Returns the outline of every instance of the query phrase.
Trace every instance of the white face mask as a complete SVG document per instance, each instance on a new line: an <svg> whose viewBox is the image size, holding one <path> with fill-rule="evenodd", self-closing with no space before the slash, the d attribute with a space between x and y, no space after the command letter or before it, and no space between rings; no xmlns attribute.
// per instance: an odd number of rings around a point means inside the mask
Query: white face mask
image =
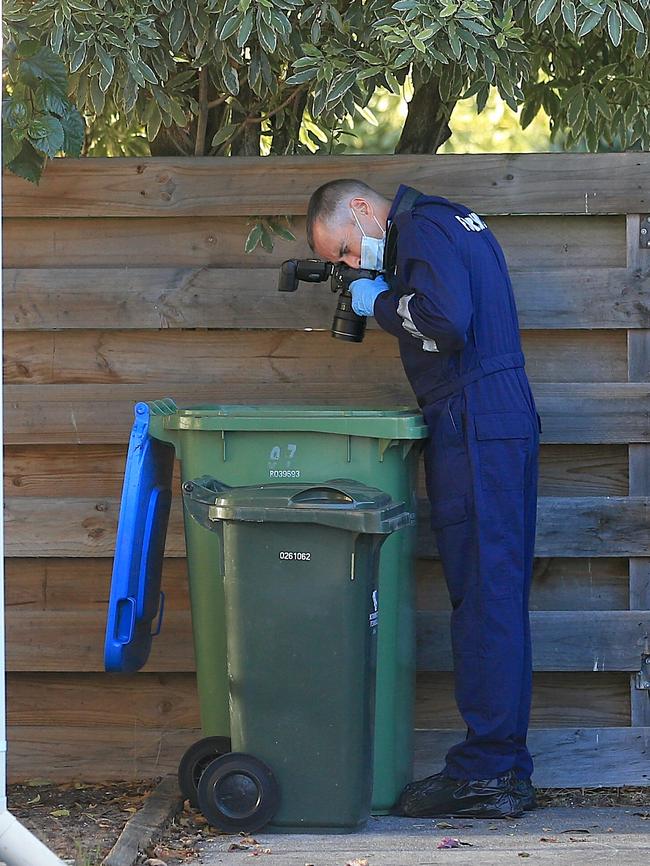
<svg viewBox="0 0 650 866"><path fill-rule="evenodd" d="M373 213L373 218L384 235L380 238L375 238L367 235L363 229L354 210L350 210L362 235L360 259L360 268L365 269L381 271L383 268L383 261L386 233Z"/></svg>

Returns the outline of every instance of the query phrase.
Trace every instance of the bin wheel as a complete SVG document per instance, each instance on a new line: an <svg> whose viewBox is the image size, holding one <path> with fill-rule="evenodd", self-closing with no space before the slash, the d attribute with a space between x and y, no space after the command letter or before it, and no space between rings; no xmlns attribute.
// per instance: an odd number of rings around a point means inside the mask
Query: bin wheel
<svg viewBox="0 0 650 866"><path fill-rule="evenodd" d="M278 783L270 768L254 756L242 753L231 753L215 759L205 769L198 784L198 797L200 810L211 825L227 833L245 832L251 833L260 829L271 820L279 807L280 795Z"/></svg>
<svg viewBox="0 0 650 866"><path fill-rule="evenodd" d="M230 752L231 746L229 737L212 736L201 739L190 746L183 756L179 764L178 775L178 781L181 792L194 808L198 808L198 795L197 790L200 778L204 770L214 759Z"/></svg>

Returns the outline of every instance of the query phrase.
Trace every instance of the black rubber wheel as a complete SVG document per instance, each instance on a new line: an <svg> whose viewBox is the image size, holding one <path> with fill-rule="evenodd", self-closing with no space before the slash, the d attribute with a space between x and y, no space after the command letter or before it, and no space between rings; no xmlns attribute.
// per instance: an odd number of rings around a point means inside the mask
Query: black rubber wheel
<svg viewBox="0 0 650 866"><path fill-rule="evenodd" d="M242 753L230 753L214 760L205 768L198 786L199 807L204 816L212 826L227 833L245 832L251 833L260 829L270 821L277 811L280 801L279 786L270 768L254 756Z"/></svg>
<svg viewBox="0 0 650 866"><path fill-rule="evenodd" d="M224 737L212 736L201 739L190 746L183 756L179 764L178 775L178 783L183 796L188 799L193 807L198 808L198 795L197 790L200 778L204 770L214 759L230 752L231 748L230 738Z"/></svg>

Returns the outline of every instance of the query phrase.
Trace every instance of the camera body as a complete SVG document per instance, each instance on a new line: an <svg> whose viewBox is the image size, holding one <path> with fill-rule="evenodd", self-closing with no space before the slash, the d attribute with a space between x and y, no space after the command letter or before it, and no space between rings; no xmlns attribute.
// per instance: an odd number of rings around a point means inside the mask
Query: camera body
<svg viewBox="0 0 650 866"><path fill-rule="evenodd" d="M362 342L366 326L366 317L357 315L352 308L352 297L348 287L356 280L364 278L374 279L379 275L379 271L363 269L355 269L342 264L337 264L315 259L290 259L282 263L278 283L278 291L293 292L297 290L299 282L325 282L329 277L331 291L339 295L331 329L332 337L347 341Z"/></svg>

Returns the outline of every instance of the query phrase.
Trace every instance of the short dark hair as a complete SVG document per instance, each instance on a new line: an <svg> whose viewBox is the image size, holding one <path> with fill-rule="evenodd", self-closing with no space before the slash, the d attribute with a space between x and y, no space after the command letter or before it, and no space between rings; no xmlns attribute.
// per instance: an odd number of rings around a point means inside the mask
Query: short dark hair
<svg viewBox="0 0 650 866"><path fill-rule="evenodd" d="M348 196L360 195L375 196L379 195L374 189L364 182L356 179L345 178L331 181L322 185L311 195L308 206L306 222L306 233L310 248L314 250L313 228L316 220L327 221L332 218L343 200Z"/></svg>

